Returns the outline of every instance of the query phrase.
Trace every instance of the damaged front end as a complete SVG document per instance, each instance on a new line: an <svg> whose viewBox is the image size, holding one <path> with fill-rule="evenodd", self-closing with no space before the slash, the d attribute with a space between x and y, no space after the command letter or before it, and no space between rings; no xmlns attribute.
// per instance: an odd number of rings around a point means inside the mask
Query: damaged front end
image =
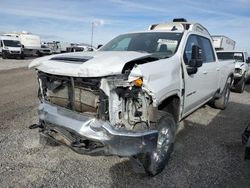
<svg viewBox="0 0 250 188"><path fill-rule="evenodd" d="M101 77L85 78L53 75L39 71L38 75L39 89L38 96L41 101L39 108L39 125L41 134L51 138L62 144L65 144L75 151L82 154L99 155L107 155L130 156L150 152L156 148L157 143L158 133L155 126L157 121L157 118L154 112L152 97L143 89L142 84L143 80L139 77L130 78L126 73L119 75Z"/></svg>

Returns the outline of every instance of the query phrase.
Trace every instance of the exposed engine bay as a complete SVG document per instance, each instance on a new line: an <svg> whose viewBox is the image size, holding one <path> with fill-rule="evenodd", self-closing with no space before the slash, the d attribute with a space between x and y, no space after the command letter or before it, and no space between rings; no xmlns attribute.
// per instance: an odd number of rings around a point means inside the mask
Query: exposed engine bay
<svg viewBox="0 0 250 188"><path fill-rule="evenodd" d="M86 78L62 76L53 75L42 72L38 72L39 89L38 96L40 100L81 113L83 113L101 120L108 121L117 128L123 128L127 130L148 130L154 127L153 108L151 96L147 94L148 93L142 89L142 78L137 78L131 81L128 81L128 76L125 74L100 78Z"/></svg>

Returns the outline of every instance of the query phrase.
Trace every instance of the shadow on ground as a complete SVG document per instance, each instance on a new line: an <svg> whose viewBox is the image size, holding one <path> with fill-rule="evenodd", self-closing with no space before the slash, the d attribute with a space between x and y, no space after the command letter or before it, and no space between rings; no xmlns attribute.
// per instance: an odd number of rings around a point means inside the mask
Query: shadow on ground
<svg viewBox="0 0 250 188"><path fill-rule="evenodd" d="M169 186L186 187L229 187L250 187L250 161L244 161L243 157L244 153L244 148L241 143L241 134L250 119L250 106L231 102L226 110L222 111L218 111L214 109L208 109L219 113L207 124L200 124L190 118L184 121L184 129L181 130L177 136L174 152L168 165L162 173L154 177L148 177L144 175L137 174L132 171L129 161L125 161L117 164L111 167L110 172L113 182L112 187L165 187ZM207 106L203 109L194 113L205 113Z"/></svg>

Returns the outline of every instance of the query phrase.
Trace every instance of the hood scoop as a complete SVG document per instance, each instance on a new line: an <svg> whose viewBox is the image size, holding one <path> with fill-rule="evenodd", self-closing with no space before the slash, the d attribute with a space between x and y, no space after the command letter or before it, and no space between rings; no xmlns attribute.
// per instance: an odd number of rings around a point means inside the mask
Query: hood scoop
<svg viewBox="0 0 250 188"><path fill-rule="evenodd" d="M78 64L82 64L87 61L93 58L94 57L88 56L80 56L82 57L76 56L57 56L52 58L49 60L59 61L63 61L65 63L71 63Z"/></svg>

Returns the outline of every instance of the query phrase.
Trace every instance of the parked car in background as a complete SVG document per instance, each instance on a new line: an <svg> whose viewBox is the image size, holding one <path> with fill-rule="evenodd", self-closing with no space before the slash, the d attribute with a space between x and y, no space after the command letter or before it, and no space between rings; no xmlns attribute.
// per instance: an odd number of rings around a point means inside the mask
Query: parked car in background
<svg viewBox="0 0 250 188"><path fill-rule="evenodd" d="M40 36L27 32L23 31L24 32L16 32L3 34L6 36L17 37L23 46L23 52L25 56L36 56L41 48L41 41Z"/></svg>
<svg viewBox="0 0 250 188"><path fill-rule="evenodd" d="M67 48L67 51L70 52L75 52L90 51L94 51L98 50L94 47L90 45L86 44L71 44L71 46Z"/></svg>
<svg viewBox="0 0 250 188"><path fill-rule="evenodd" d="M42 44L41 47L41 48L37 53L38 56L40 57L46 55L51 55L52 54L52 50L46 45Z"/></svg>
<svg viewBox="0 0 250 188"><path fill-rule="evenodd" d="M178 123L201 106L209 102L216 108L223 109L227 108L234 69L234 60L218 61L211 37L207 29L198 23L192 23L182 19L174 19L173 22L152 25L148 31L129 33L118 36L102 47L98 51L60 54L35 59L28 67L36 69L40 88L38 96L41 102L39 108L39 122L29 127L40 129L41 138L66 145L79 154L99 155L115 155L134 158L145 170L150 175L155 175L161 172L167 164L173 149Z"/></svg>
<svg viewBox="0 0 250 188"><path fill-rule="evenodd" d="M1 54L3 59L9 58L11 57L23 59L24 58L22 44L21 46L20 40L14 37L4 36L0 36L0 54Z"/></svg>
<svg viewBox="0 0 250 188"><path fill-rule="evenodd" d="M248 60L248 56L247 52L235 50L231 51L217 51L217 53L218 59L223 60L235 60L235 65L234 80L233 89L237 92L241 93L243 92L245 88L245 84L248 80L250 75L250 65Z"/></svg>

